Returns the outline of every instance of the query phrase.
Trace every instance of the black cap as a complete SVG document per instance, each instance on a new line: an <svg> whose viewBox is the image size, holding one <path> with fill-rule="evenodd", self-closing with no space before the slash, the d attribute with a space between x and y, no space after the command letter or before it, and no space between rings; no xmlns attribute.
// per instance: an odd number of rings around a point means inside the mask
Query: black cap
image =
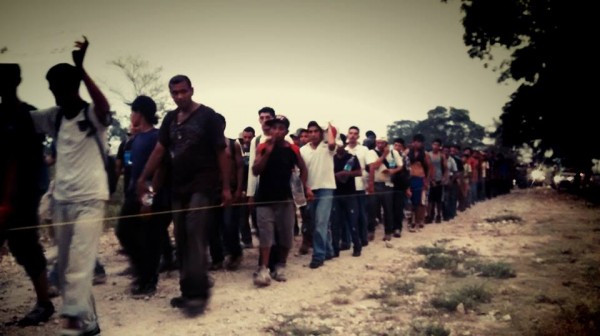
<svg viewBox="0 0 600 336"><path fill-rule="evenodd" d="M290 125L290 123L286 116L281 115L274 116L276 117L265 122L268 126L272 126L273 124L280 123L284 125L285 125L286 129L288 129Z"/></svg>
<svg viewBox="0 0 600 336"><path fill-rule="evenodd" d="M153 99L149 97L144 95L139 95L131 104L127 104L131 106L132 111L138 112L142 114L147 121L152 124L158 124L158 119L156 116L156 111L157 109L156 104Z"/></svg>

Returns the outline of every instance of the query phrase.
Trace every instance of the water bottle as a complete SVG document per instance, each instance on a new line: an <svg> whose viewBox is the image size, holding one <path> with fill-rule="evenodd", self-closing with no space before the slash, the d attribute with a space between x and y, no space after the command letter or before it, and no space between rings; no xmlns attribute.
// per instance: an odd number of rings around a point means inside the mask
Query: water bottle
<svg viewBox="0 0 600 336"><path fill-rule="evenodd" d="M299 207L305 206L307 204L302 182L298 171L294 170L291 175L290 184L293 198L296 206Z"/></svg>
<svg viewBox="0 0 600 336"><path fill-rule="evenodd" d="M393 148L390 148L390 153L387 158L388 163L389 167L389 169L393 169L397 167L395 159L393 153Z"/></svg>
<svg viewBox="0 0 600 336"><path fill-rule="evenodd" d="M355 156L353 155L346 163L344 167L344 170L347 171L351 171L354 165Z"/></svg>

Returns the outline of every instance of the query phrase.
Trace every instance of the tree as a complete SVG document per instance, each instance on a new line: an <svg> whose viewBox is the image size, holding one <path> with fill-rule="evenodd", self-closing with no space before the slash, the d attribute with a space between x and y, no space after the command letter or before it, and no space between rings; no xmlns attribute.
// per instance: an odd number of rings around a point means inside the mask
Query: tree
<svg viewBox="0 0 600 336"><path fill-rule="evenodd" d="M130 103L139 95L145 95L151 97L155 102L157 106L157 113L159 117L163 116L170 102L167 96L166 84L162 77L162 67L152 67L148 61L138 56L127 56L110 61L109 64L114 66L120 70L126 78L130 88L126 90L118 88L111 88L111 91L119 96L125 104Z"/></svg>
<svg viewBox="0 0 600 336"><path fill-rule="evenodd" d="M410 142L414 134L420 133L424 135L427 143L429 143L437 138L441 139L444 144L458 144L464 147L481 148L484 146L483 139L485 135L485 128L471 120L467 110L450 107L450 111L444 107L439 106L427 112L428 118L419 122L407 120L396 121L394 124L388 126L388 138L392 139L397 138L403 138L405 141Z"/></svg>
<svg viewBox="0 0 600 336"><path fill-rule="evenodd" d="M471 57L484 60L486 65L493 60L496 47L503 47L511 52L510 58L502 61L495 70L499 72L499 82L510 80L520 81L521 85L504 106L497 134L503 145L518 148L525 144L532 146L535 142L538 156L551 151L556 158L561 158L577 168L588 171L591 167L592 159L600 157L600 148L597 144L596 125L591 121L599 111L592 100L595 96L590 85L584 78L597 78L597 68L592 60L594 39L591 34L594 30L589 25L596 21L587 16L594 12L591 2L572 2L557 0L461 0L464 15L463 23L465 30L464 41Z"/></svg>

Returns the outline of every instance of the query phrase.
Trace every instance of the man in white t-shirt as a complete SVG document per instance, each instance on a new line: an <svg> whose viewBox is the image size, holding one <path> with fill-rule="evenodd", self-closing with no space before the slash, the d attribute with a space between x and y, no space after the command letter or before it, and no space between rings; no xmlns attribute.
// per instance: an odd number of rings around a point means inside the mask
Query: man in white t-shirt
<svg viewBox="0 0 600 336"><path fill-rule="evenodd" d="M362 176L355 177L355 185L357 193L358 213L358 228L360 241L363 247L368 245L368 210L367 206L368 202L368 196L366 193L365 187L368 176L367 165L366 161L369 150L367 147L359 144L358 140L360 136L360 132L359 128L355 126L351 126L348 131L347 136L347 143L346 150L351 154L355 155L357 158L363 171Z"/></svg>
<svg viewBox="0 0 600 336"><path fill-rule="evenodd" d="M375 149L370 151L367 160L370 172L367 190L370 194L374 194L371 198L370 229L373 230L369 233L373 236L375 225L375 218L378 212L383 208L383 218L385 234L383 240L387 241L391 240L394 229L393 198L393 185L391 177L402 169L403 165L402 156L395 150L389 146L386 138L377 138Z"/></svg>
<svg viewBox="0 0 600 336"><path fill-rule="evenodd" d="M333 128L330 124L327 131L327 141L323 141L324 137L324 130L314 121L310 121L307 127L309 138L309 142L300 149L301 155L308 169L308 175L307 184L314 196L316 198L307 205L307 209L310 213L314 223L313 238L313 255L309 266L312 270L323 265L324 261L334 257L334 253L331 240L330 223L330 218L334 192L336 188L333 157L336 149L335 136Z"/></svg>
<svg viewBox="0 0 600 336"><path fill-rule="evenodd" d="M55 178L53 220L56 224L69 223L55 227L55 236L58 246L59 283L61 290L63 304L61 314L62 320L62 334L75 335L100 335L92 289L92 281L102 227L106 203L109 198L109 192L102 150L96 140L100 140L100 145L106 148L106 130L110 123L109 103L83 68L83 59L89 42L85 38L84 42L76 42L78 49L73 52L74 66L64 63L53 66L46 75L57 106L44 110L32 111L31 113L36 129L53 137L56 142L56 173ZM91 106L79 97L79 87L82 79L93 102Z"/></svg>

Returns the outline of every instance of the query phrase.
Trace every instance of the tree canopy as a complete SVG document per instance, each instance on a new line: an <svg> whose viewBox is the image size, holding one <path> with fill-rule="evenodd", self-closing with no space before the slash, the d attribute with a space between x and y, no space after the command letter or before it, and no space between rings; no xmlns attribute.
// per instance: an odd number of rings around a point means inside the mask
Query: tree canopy
<svg viewBox="0 0 600 336"><path fill-rule="evenodd" d="M587 17L593 13L590 2L572 2L561 0L461 0L464 15L463 24L465 29L464 40L471 57L483 59L486 65L494 60L494 51L497 46L510 50L510 59L502 60L496 69L499 73L499 82L510 80L520 81L520 86L503 108L497 135L503 146L518 147L524 144L535 145L540 156L551 148L554 157L569 161L571 165L584 169L590 169L593 157L600 158L600 149L597 145L596 125L593 121L599 111L592 103L592 95L589 79L594 79L598 68L591 62L593 43L591 23L596 21Z"/></svg>
<svg viewBox="0 0 600 336"><path fill-rule="evenodd" d="M428 145L436 138L441 139L443 144L457 144L464 147L481 148L484 146L483 141L485 134L484 128L471 120L467 110L450 107L449 111L446 107L438 106L427 113L428 118L421 121L399 120L388 126L387 134L389 139L402 138L408 143L412 140L412 136L418 133L423 134Z"/></svg>

